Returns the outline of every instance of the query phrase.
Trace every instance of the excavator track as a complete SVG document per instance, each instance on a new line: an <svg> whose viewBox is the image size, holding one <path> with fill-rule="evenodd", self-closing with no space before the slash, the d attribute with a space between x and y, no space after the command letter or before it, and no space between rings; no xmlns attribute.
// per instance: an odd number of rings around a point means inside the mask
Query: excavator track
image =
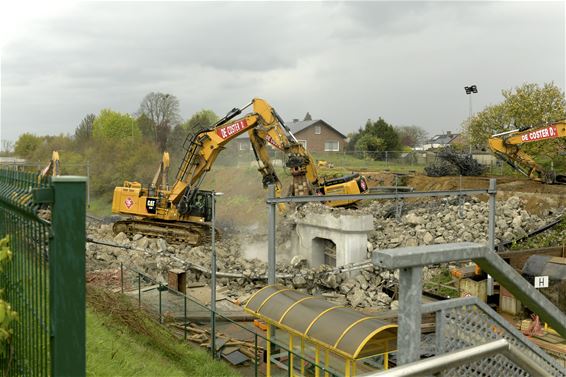
<svg viewBox="0 0 566 377"><path fill-rule="evenodd" d="M122 232L131 237L137 234L152 238L161 238L165 240L170 244L187 244L193 246L203 245L211 242L211 225L206 223L188 222L174 222L176 223L158 221L146 220L126 219L128 220L120 220L114 223L112 231L116 234ZM215 231L215 238L220 240L220 234L217 228Z"/></svg>

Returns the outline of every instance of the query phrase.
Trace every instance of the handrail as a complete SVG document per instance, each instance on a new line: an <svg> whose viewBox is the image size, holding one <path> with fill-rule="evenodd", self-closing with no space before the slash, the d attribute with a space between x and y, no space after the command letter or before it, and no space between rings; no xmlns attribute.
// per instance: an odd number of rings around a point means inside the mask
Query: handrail
<svg viewBox="0 0 566 377"><path fill-rule="evenodd" d="M527 358L522 354L505 339L500 339L481 345L467 348L446 354L410 363L382 372L364 375L368 377L406 377L427 375L437 373L447 369L469 364L474 361L499 354L503 354L509 359L534 376L547 377L552 376L535 362Z"/></svg>

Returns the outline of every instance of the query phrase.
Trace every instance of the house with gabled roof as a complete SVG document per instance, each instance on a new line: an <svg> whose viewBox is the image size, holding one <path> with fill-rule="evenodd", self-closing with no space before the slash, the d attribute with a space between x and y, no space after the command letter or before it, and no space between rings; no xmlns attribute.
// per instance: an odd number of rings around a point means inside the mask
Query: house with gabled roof
<svg viewBox="0 0 566 377"><path fill-rule="evenodd" d="M445 134L435 135L428 140L423 143L422 149L425 150L436 148L442 148L447 146L453 144L461 139L461 135L457 133L452 133L451 131L447 131Z"/></svg>
<svg viewBox="0 0 566 377"><path fill-rule="evenodd" d="M345 150L347 144L346 139L348 137L337 130L324 120L320 119L310 119L310 114L306 113L305 120L300 121L296 119L284 123L302 145L310 152L320 153L323 152L340 152ZM252 149L247 135L235 139L238 144L238 149L243 150Z"/></svg>

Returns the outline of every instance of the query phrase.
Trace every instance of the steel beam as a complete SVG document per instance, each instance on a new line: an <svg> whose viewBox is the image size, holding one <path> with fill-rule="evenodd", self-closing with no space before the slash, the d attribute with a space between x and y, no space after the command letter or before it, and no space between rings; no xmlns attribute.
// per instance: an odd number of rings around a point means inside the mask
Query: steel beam
<svg viewBox="0 0 566 377"><path fill-rule="evenodd" d="M421 266L473 259L482 257L488 250L487 246L480 244L467 242L458 243L440 244L392 249L379 250L373 253L372 260L375 265L382 268L393 269Z"/></svg>
<svg viewBox="0 0 566 377"><path fill-rule="evenodd" d="M438 191L416 192L401 192L393 193L371 194L339 195L307 196L284 197L278 198L267 198L267 204L290 203L321 202L344 200L376 200L389 199L412 198L429 197L452 196L474 195L487 194L489 190L485 189L463 189L465 190L449 191Z"/></svg>

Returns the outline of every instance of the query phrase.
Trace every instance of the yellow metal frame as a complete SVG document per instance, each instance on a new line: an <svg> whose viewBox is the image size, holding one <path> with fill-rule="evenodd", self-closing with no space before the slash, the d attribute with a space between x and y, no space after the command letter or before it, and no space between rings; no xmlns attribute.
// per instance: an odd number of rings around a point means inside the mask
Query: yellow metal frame
<svg viewBox="0 0 566 377"><path fill-rule="evenodd" d="M334 345L334 347L337 347L340 342L347 333L355 326L359 323L360 323L366 320L378 318L379 317L373 316L369 317L365 317L358 320L348 326L343 332L337 340Z"/></svg>
<svg viewBox="0 0 566 377"><path fill-rule="evenodd" d="M243 309L250 313L268 323L267 338L267 347L266 347L268 359L266 369L267 376L271 376L271 339L272 335L271 326L275 326L289 333L289 349L293 351L293 336L299 336L301 340L300 348L301 350L301 362L300 366L301 374L305 375L305 360L303 359L305 350L305 341L311 342L315 347L315 361L316 365L320 365L320 357L321 347L324 348L324 368L328 368L329 360L329 352L335 353L336 355L345 359L345 376L354 376L356 373L356 361L366 358L357 358L365 345L377 334L388 329L398 327L394 324L384 325L371 332L359 345L354 354L350 354L337 348L342 339L357 325L362 322L371 319L379 319L379 316L370 316L361 318L350 324L342 333L337 340L334 345L329 344L318 339L313 338L308 334L314 324L327 313L335 309L346 307L342 305L333 306L324 310L315 317L309 324L304 333L302 333L282 323L281 323L290 311L293 308L300 303L316 297L310 296L304 297L291 304L283 313L278 321L265 316L259 312L269 300L279 293L292 290L289 288L282 288L268 295L259 305L257 311L248 308L248 305L261 291L277 285L269 285L254 293L247 302ZM385 348L385 352L379 354L384 354L384 369L388 369L388 354L394 350L388 350L388 342L395 337L388 337L380 340L384 343ZM290 355L290 368L294 369L294 355ZM320 377L320 371L318 367L315 367L315 377ZM324 377L329 374L325 370ZM294 375L294 370L291 370L291 375ZM378 356L376 355L366 357Z"/></svg>
<svg viewBox="0 0 566 377"><path fill-rule="evenodd" d="M395 325L391 324L392 325L387 325L377 329L372 332L361 342L353 356L353 359L357 359L358 356L361 351L368 341L375 335L380 332L390 328L395 328L399 326Z"/></svg>
<svg viewBox="0 0 566 377"><path fill-rule="evenodd" d="M261 292L271 287L276 286L274 285L268 285L260 289L251 296L247 301L245 307L244 305L244 309L247 309L248 304L252 301L252 299L256 296Z"/></svg>
<svg viewBox="0 0 566 377"><path fill-rule="evenodd" d="M308 296L299 300L294 303L288 308L285 311L280 318L279 321L281 323L289 311L298 304L309 299L312 299L316 297L312 296Z"/></svg>
<svg viewBox="0 0 566 377"><path fill-rule="evenodd" d="M323 311L313 319L305 331L304 334L306 336L312 327L322 316L331 311L338 308L342 308L346 306L337 306L331 307Z"/></svg>
<svg viewBox="0 0 566 377"><path fill-rule="evenodd" d="M258 313L266 303L274 296L275 296L280 293L290 290L290 288L286 288L279 291L277 291L268 296L262 303L258 308L257 311Z"/></svg>

